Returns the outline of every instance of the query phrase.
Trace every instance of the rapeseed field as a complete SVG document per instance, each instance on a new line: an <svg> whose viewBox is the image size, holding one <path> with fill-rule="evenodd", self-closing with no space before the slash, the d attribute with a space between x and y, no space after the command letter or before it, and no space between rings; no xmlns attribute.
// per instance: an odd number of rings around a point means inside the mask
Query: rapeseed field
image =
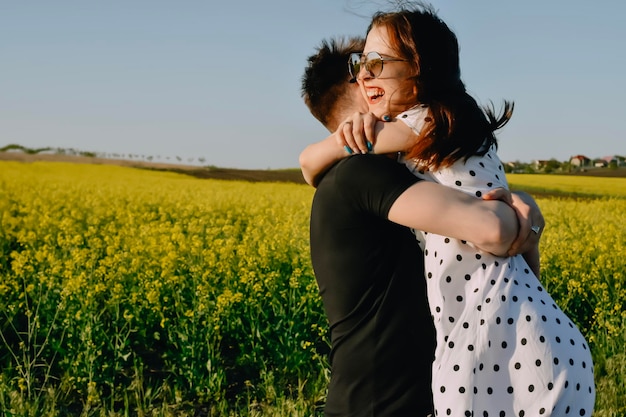
<svg viewBox="0 0 626 417"><path fill-rule="evenodd" d="M0 408L10 416L142 416L146 415L181 416L305 416L318 415L328 377L328 340L326 323L310 263L308 241L308 218L313 189L305 185L201 180L177 174L120 167L56 163L0 162ZM514 187L542 190L537 200L548 223L542 238L542 283L588 338L594 358L598 391L596 416L626 416L626 262L626 183L625 179L582 178L560 179L555 176L514 175L508 178Z"/></svg>

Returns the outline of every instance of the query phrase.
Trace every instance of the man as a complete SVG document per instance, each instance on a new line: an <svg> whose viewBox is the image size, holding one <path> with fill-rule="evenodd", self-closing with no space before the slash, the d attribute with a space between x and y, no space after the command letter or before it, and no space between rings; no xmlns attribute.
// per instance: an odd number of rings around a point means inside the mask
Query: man
<svg viewBox="0 0 626 417"><path fill-rule="evenodd" d="M302 78L302 95L305 103L313 115L326 127L332 132L337 129L342 120L344 115L348 115L356 111L367 112L368 108L356 84L349 77L347 66L349 53L362 51L366 40L362 38L351 38L347 39L337 39L323 40L316 53L308 58L308 65Z"/></svg>
<svg viewBox="0 0 626 417"><path fill-rule="evenodd" d="M513 209L500 201L483 201L437 184L421 181L395 160L384 155L363 155L343 159L329 169L318 181L311 214L311 250L312 262L329 323L331 336L331 376L325 410L325 416L428 416L432 411L431 374L435 337L426 296L422 251L408 227L471 241L479 247L493 253L505 254L518 234L518 221ZM303 80L303 96L312 113L333 132L347 116L359 110L358 88L351 83L345 67L349 52L360 51L358 40L334 41L322 43L317 54L311 56ZM521 221L522 234L530 231L530 222ZM540 213L534 212L535 224L544 225Z"/></svg>

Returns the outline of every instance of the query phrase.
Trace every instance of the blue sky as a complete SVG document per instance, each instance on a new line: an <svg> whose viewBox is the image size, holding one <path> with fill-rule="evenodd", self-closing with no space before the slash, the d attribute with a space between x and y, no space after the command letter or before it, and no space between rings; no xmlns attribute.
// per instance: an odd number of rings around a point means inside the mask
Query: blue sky
<svg viewBox="0 0 626 417"><path fill-rule="evenodd" d="M307 58L324 37L344 35L363 35L373 11L387 8L385 1L347 0L242 0L234 1L164 0L20 1L0 0L0 146L15 143L32 148L49 146L107 153L147 155L188 160L202 158L210 165L254 169L297 167L298 153L309 143L325 138L326 130L309 114L300 97L300 80ZM483 0L435 0L431 2L458 37L461 48L462 77L470 93L480 102L514 100L516 105L513 119L499 134L500 154L503 161L546 159L564 160L579 153L592 158L626 153L626 27L626 1L532 0L523 1Z"/></svg>

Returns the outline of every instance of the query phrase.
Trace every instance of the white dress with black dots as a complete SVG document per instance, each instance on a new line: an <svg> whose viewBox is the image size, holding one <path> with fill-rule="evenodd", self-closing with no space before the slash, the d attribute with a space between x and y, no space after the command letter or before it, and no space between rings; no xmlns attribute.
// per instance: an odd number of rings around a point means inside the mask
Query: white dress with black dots
<svg viewBox="0 0 626 417"><path fill-rule="evenodd" d="M500 258L477 250L469 243L429 233L415 233L423 240L429 302L437 333L437 345L433 367L433 393L436 416L592 416L595 396L593 366L589 347L581 333L545 290L521 255L507 258ZM485 155L459 161L450 167L433 172L419 172L411 161L404 162L418 176L480 197L482 193L497 187L509 187L500 161L493 147ZM398 116L417 132L421 129L426 110L418 107Z"/></svg>

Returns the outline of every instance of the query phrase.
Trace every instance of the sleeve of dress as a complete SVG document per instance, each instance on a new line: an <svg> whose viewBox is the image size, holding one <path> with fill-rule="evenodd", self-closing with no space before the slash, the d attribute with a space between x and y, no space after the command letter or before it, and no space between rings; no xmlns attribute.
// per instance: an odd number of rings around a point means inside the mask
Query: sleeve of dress
<svg viewBox="0 0 626 417"><path fill-rule="evenodd" d="M417 134L419 135L424 125L425 121L424 119L428 116L428 106L419 104L413 107L398 115L397 119L403 122Z"/></svg>
<svg viewBox="0 0 626 417"><path fill-rule="evenodd" d="M452 166L440 169L431 173L436 182L451 187L480 198L482 194L496 188L508 188L506 176L501 162L496 152L495 146L493 146L482 156L477 155L464 160L457 161Z"/></svg>

